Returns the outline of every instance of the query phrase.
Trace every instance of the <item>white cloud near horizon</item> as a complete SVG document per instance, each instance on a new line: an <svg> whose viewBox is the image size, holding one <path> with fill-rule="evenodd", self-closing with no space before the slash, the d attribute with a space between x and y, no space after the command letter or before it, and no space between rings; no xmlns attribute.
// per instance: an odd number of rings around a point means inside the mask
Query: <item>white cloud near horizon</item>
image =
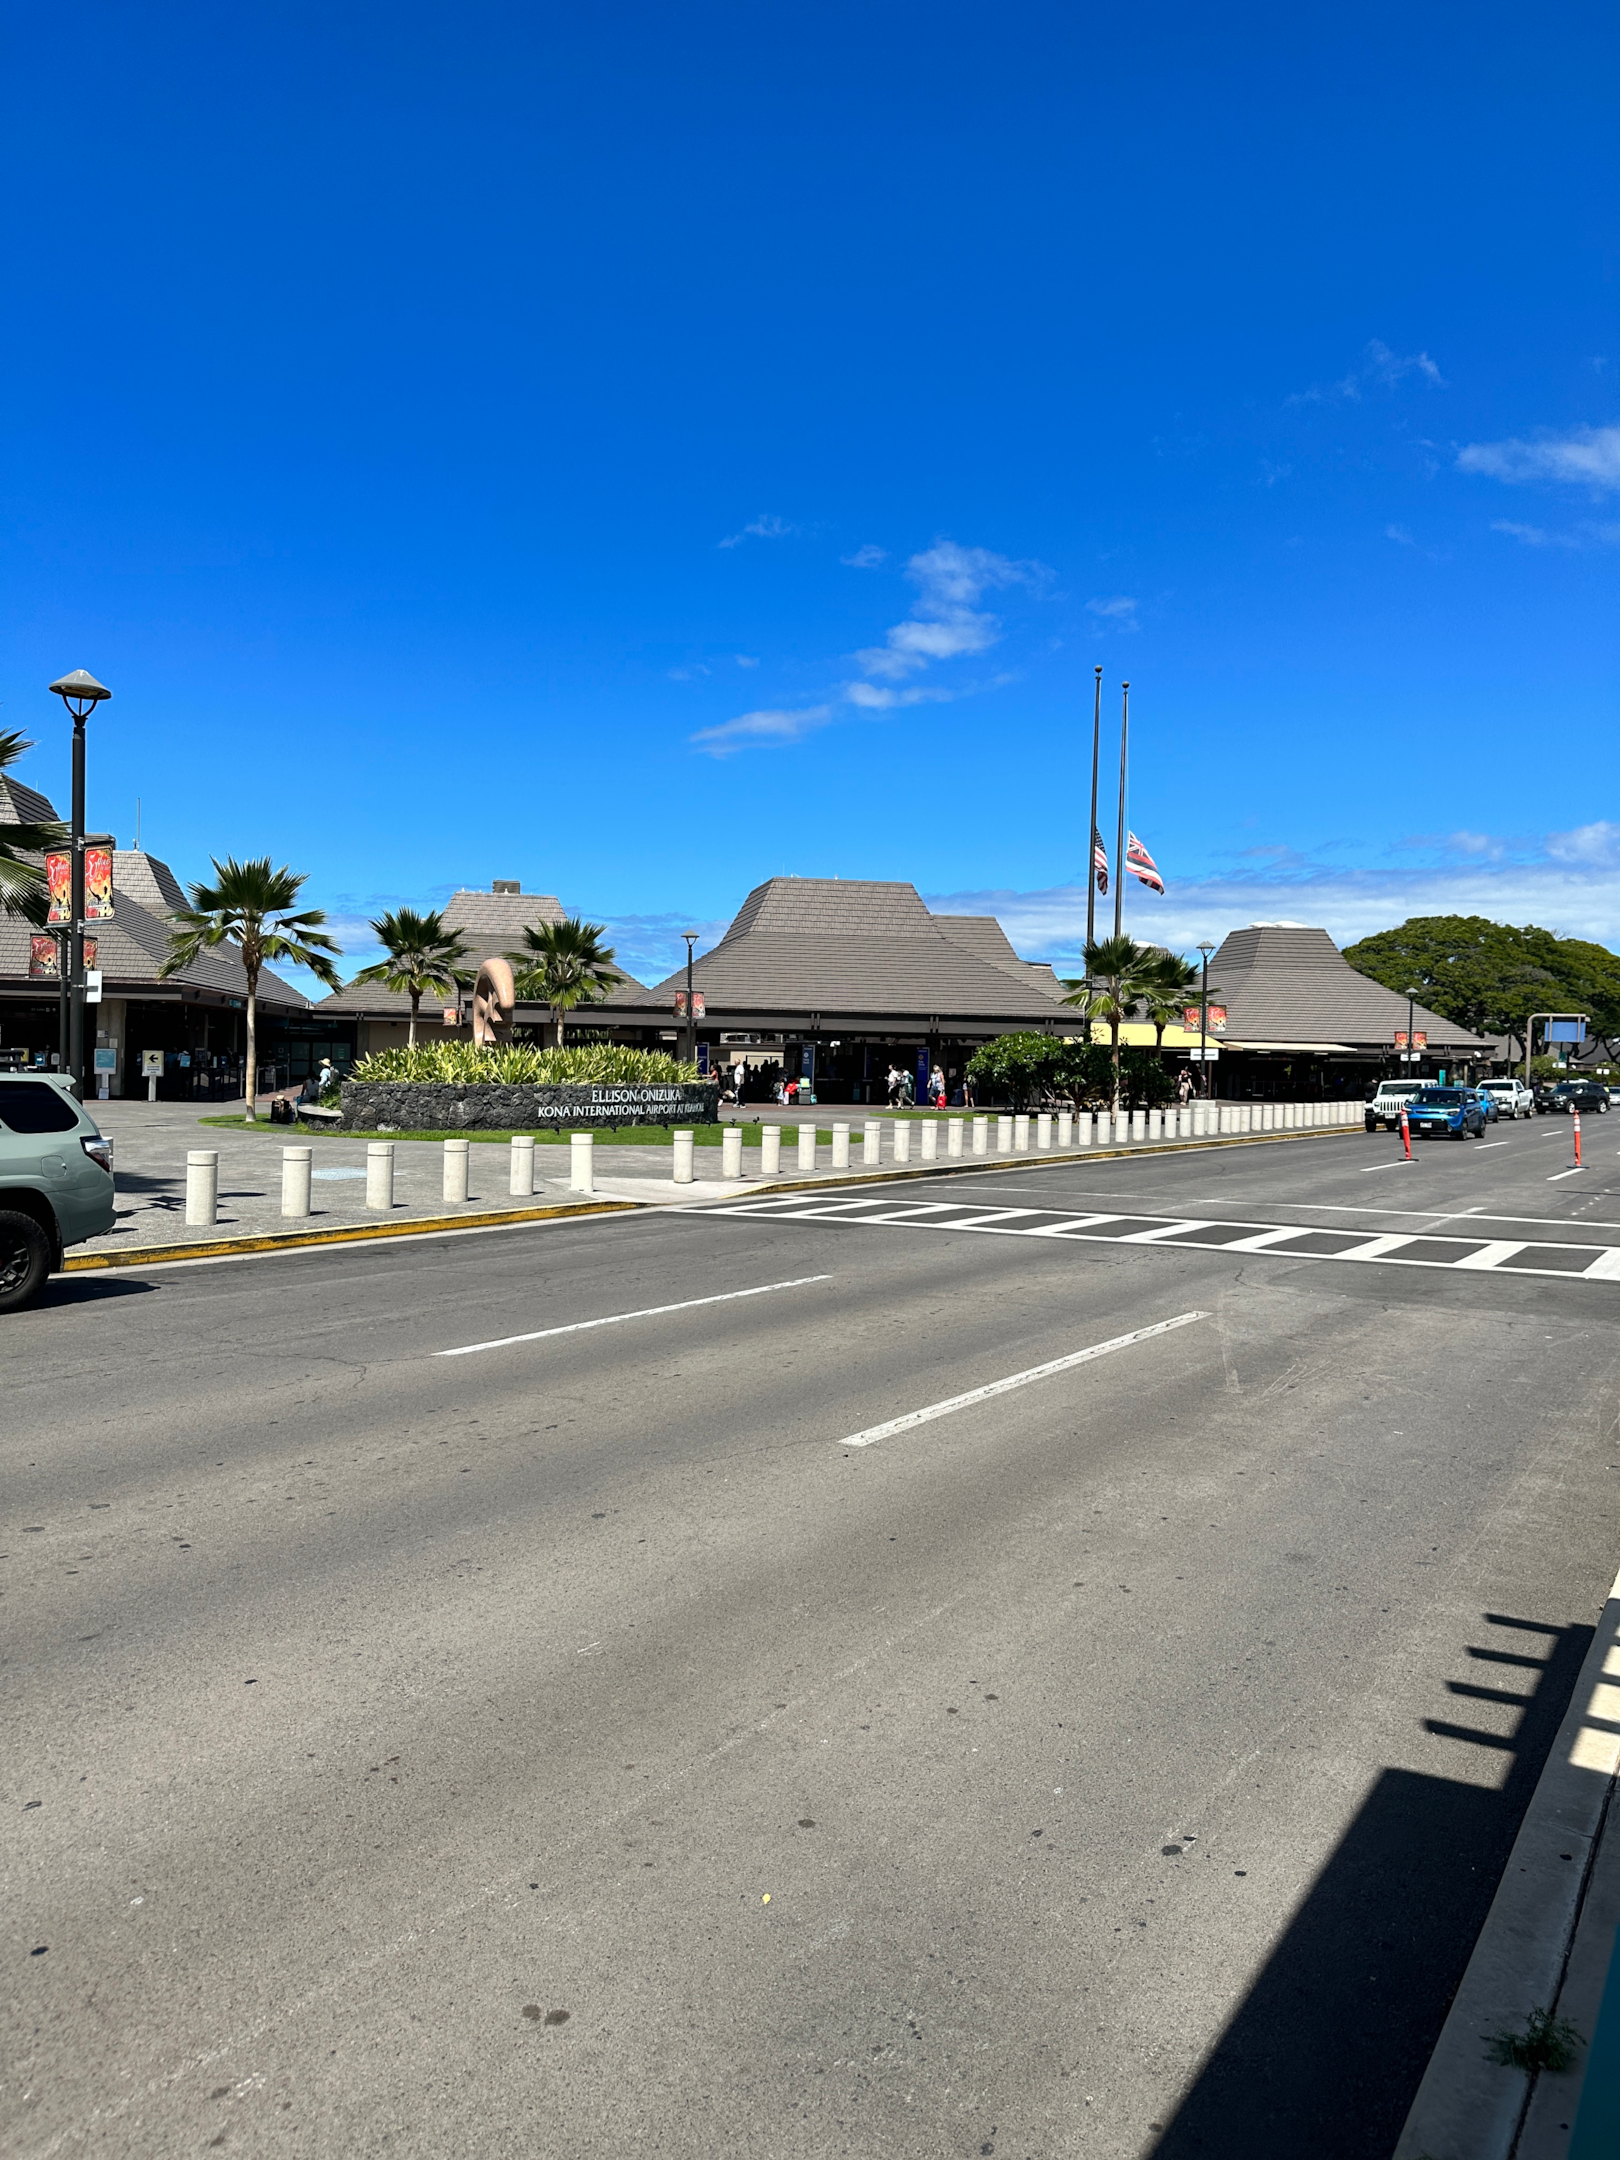
<svg viewBox="0 0 1620 2160"><path fill-rule="evenodd" d="M1288 920L1325 928L1340 947L1417 915L1476 914L1504 923L1532 924L1620 948L1620 825L1601 821L1572 833L1548 836L1546 860L1506 863L1489 860L1484 835L1453 836L1478 843L1485 859L1429 868L1338 869L1312 866L1176 881L1172 873L1163 899L1132 886L1125 898L1125 926L1130 935L1188 953L1206 936L1218 942L1230 931L1258 921ZM1032 959L1077 959L1083 946L1086 904L1084 883L1033 891L977 890L927 896L934 911L996 914L1021 956ZM1097 899L1099 925L1111 932L1113 897Z"/></svg>
<svg viewBox="0 0 1620 2160"><path fill-rule="evenodd" d="M1554 532L1538 527L1509 520L1492 520L1490 529L1517 539L1524 545L1536 548L1547 547L1578 550L1591 546L1620 546L1620 523L1599 523L1588 520L1565 532Z"/></svg>
<svg viewBox="0 0 1620 2160"><path fill-rule="evenodd" d="M1457 452L1457 469L1490 477L1515 485L1544 481L1586 486L1598 492L1620 491L1620 425L1577 427L1561 435L1547 433L1532 440L1512 438L1497 442L1466 444Z"/></svg>
<svg viewBox="0 0 1620 2160"><path fill-rule="evenodd" d="M715 726L697 731L688 740L708 749L711 754L720 754L751 745L794 742L828 722L836 709L831 702L797 709L761 709L742 714Z"/></svg>

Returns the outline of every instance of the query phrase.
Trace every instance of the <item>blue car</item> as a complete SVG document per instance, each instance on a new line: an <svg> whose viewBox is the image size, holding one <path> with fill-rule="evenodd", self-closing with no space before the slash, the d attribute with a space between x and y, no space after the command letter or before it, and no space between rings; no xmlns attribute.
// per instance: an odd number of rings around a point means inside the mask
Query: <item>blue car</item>
<svg viewBox="0 0 1620 2160"><path fill-rule="evenodd" d="M1475 1091L1467 1088L1434 1086L1423 1089L1406 1105L1409 1128L1413 1136L1446 1137L1461 1140L1482 1135L1486 1124L1486 1114Z"/></svg>

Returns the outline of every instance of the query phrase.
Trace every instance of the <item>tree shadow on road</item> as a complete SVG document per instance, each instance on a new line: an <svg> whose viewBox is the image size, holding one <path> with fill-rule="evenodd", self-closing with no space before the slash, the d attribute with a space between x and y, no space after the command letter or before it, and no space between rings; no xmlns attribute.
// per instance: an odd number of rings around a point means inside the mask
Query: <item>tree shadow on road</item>
<svg viewBox="0 0 1620 2160"><path fill-rule="evenodd" d="M1470 1677L1447 1684L1453 1697L1523 1706L1512 1738L1448 1720L1425 1719L1426 1731L1511 1757L1506 1780L1498 1790L1403 1770L1383 1773L1153 2150L1155 2160L1388 2160L1476 1941L1594 1633L1590 1627L1553 1627L1488 1613L1489 1639L1469 1647Z"/></svg>

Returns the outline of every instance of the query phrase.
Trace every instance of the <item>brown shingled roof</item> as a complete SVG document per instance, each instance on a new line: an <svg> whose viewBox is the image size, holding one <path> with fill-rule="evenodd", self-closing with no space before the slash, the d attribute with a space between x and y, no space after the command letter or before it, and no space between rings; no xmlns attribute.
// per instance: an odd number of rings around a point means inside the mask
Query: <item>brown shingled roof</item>
<svg viewBox="0 0 1620 2160"><path fill-rule="evenodd" d="M1235 1046L1247 1040L1354 1045L1363 1048L1390 1047L1396 1032L1407 1029L1408 1000L1352 969L1324 929L1284 924L1258 924L1230 933L1210 960L1211 997L1228 1008L1225 1040ZM1485 1055L1484 1039L1418 1005L1413 1012L1413 1028L1427 1032L1430 1048Z"/></svg>

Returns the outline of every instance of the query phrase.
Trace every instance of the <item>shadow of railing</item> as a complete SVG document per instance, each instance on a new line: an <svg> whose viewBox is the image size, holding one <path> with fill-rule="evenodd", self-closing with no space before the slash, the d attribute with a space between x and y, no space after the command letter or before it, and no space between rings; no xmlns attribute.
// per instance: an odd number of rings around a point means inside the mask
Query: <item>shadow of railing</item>
<svg viewBox="0 0 1620 2160"><path fill-rule="evenodd" d="M1424 1719L1427 1732L1510 1757L1505 1779L1497 1789L1403 1770L1384 1771L1319 1875L1283 1938L1151 2150L1159 2160L1388 2160L1501 1878L1513 1842L1565 1711L1593 1633L1591 1627L1550 1627L1498 1614L1485 1614L1500 1640L1467 1648L1471 1662L1503 1675L1499 1688L1480 1679L1448 1682L1452 1696L1520 1710L1512 1737L1445 1720Z"/></svg>

